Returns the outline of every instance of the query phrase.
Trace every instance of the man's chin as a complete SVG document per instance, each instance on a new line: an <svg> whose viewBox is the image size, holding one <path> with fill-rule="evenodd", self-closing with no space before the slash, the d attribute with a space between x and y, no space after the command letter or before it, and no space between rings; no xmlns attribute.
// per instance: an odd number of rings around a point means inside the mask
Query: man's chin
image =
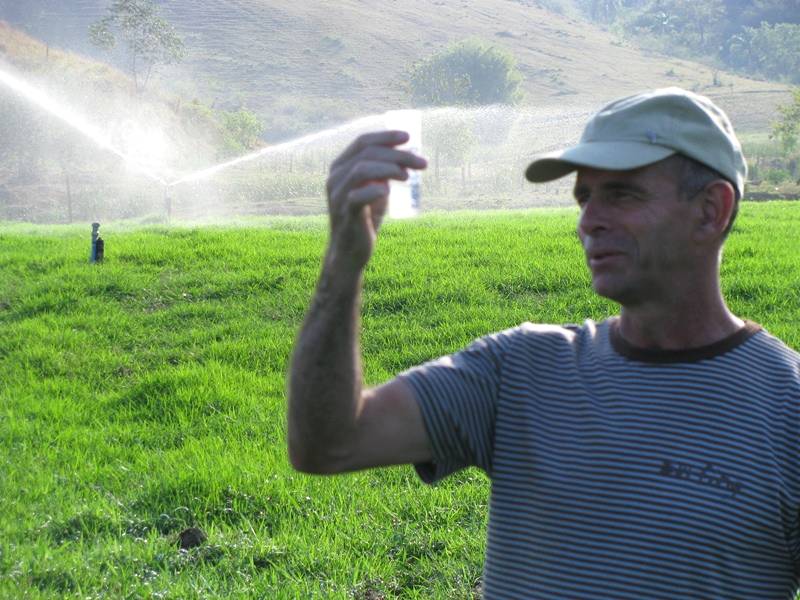
<svg viewBox="0 0 800 600"><path fill-rule="evenodd" d="M600 296L621 304L625 295L624 291L624 287L614 282L603 276L600 276L593 278L592 285L594 292Z"/></svg>

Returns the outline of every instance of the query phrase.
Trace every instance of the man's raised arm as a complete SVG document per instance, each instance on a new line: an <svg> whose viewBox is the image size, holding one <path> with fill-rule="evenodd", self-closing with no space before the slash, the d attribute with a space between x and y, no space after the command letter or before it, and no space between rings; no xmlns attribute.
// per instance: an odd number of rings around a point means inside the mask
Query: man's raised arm
<svg viewBox="0 0 800 600"><path fill-rule="evenodd" d="M351 144L332 165L327 184L328 209L330 218L330 238L316 292L297 340L291 361L288 386L288 440L290 461L297 470L315 473L334 473L376 466L430 460L430 450L420 411L408 386L397 379L377 388L363 391L359 341L361 291L364 268L372 254L388 201L388 179L406 179L406 168L425 168L425 160L393 147L407 141L407 134L392 131L363 135Z"/></svg>

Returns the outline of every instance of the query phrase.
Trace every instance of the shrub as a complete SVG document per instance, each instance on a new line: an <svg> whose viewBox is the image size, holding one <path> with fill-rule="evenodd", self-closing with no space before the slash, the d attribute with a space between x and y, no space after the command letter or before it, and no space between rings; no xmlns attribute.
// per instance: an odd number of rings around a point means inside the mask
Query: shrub
<svg viewBox="0 0 800 600"><path fill-rule="evenodd" d="M521 98L520 86L522 79L516 68L516 61L510 53L477 40L467 40L451 46L412 67L410 81L411 93L414 103L424 105L453 105L472 106L498 103L513 104Z"/></svg>
<svg viewBox="0 0 800 600"><path fill-rule="evenodd" d="M777 185L792 180L792 175L787 169L772 168L765 171L764 174L764 180L771 185Z"/></svg>

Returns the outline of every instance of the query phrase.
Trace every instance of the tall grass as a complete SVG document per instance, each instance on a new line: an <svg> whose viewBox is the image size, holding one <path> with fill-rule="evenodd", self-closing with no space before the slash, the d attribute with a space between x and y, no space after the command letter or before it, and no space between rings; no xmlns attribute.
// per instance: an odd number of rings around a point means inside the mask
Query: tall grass
<svg viewBox="0 0 800 600"><path fill-rule="evenodd" d="M483 475L470 469L431 489L421 484L408 466L328 478L293 473L285 451L285 374L293 342L314 288L327 235L327 222L320 218L285 218L239 227L129 229L105 225L106 263L88 265L88 228L0 225L0 429L0 598L472 598L481 573L489 483ZM377 385L405 368L464 346L474 338L527 320L560 323L605 318L616 306L593 295L574 230L574 209L430 215L408 222L386 222L364 280L362 348L366 385ZM800 250L793 242L800 227L800 205L789 203L746 204L726 249L722 283L732 309L800 348ZM187 552L177 549L177 533L191 525L208 533L208 542Z"/></svg>

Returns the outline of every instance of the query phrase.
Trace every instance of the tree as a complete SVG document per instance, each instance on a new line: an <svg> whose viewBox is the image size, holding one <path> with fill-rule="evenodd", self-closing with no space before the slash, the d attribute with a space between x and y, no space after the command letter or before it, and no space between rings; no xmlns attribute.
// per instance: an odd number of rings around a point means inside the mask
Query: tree
<svg viewBox="0 0 800 600"><path fill-rule="evenodd" d="M222 136L223 146L222 155L227 156L232 156L258 147L261 143L261 138L264 128L263 124L256 114L244 109L233 112L222 111L220 115L222 119Z"/></svg>
<svg viewBox="0 0 800 600"><path fill-rule="evenodd" d="M509 53L477 40L467 40L451 46L412 67L410 83L412 97L415 103L423 105L449 105L472 106L499 103L513 104L521 98L520 85L522 78L516 69L516 61Z"/></svg>
<svg viewBox="0 0 800 600"><path fill-rule="evenodd" d="M605 24L613 24L627 10L638 8L642 1L620 0L574 0L575 5L594 22Z"/></svg>
<svg viewBox="0 0 800 600"><path fill-rule="evenodd" d="M453 113L445 113L436 117L424 130L424 145L432 150L434 171L434 179L438 187L440 183L440 165L446 162L461 167L462 184L466 181L465 167L469 153L477 141L471 127L464 116Z"/></svg>
<svg viewBox="0 0 800 600"><path fill-rule="evenodd" d="M745 27L742 32L729 40L728 57L729 64L734 67L757 73L768 78L786 78L793 83L800 83L800 25L785 23L771 24L764 22L757 28Z"/></svg>
<svg viewBox="0 0 800 600"><path fill-rule="evenodd" d="M641 8L627 23L627 29L635 33L654 34L663 38L672 46L677 44L695 51L716 51L723 38L726 10L723 0L706 0L702 2L691 0L653 0Z"/></svg>
<svg viewBox="0 0 800 600"><path fill-rule="evenodd" d="M593 21L605 23L609 24L614 22L618 14L623 9L622 0L591 0L589 11Z"/></svg>
<svg viewBox="0 0 800 600"><path fill-rule="evenodd" d="M90 41L99 48L111 51L117 44L117 37L115 31L120 34L125 43L130 63L130 69L134 80L135 90L139 92L145 88L156 65L166 65L180 62L185 54L185 48L182 40L171 25L159 15L153 0L114 0L109 8L108 15L91 25L89 29Z"/></svg>
<svg viewBox="0 0 800 600"><path fill-rule="evenodd" d="M800 88L796 88L793 92L793 102L788 105L778 107L778 110L781 115L781 119L773 124L772 129L772 137L778 139L785 153L789 155L797 149L800 136Z"/></svg>
<svg viewBox="0 0 800 600"><path fill-rule="evenodd" d="M680 5L682 14L687 30L698 36L696 46L701 50L711 50L716 51L721 41L721 36L726 12L722 0L706 0L702 2L691 0L679 0L675 3Z"/></svg>
<svg viewBox="0 0 800 600"><path fill-rule="evenodd" d="M789 23L800 23L800 0L725 0L728 10L728 14L740 28L747 26L755 27L764 21L772 24L784 22Z"/></svg>

